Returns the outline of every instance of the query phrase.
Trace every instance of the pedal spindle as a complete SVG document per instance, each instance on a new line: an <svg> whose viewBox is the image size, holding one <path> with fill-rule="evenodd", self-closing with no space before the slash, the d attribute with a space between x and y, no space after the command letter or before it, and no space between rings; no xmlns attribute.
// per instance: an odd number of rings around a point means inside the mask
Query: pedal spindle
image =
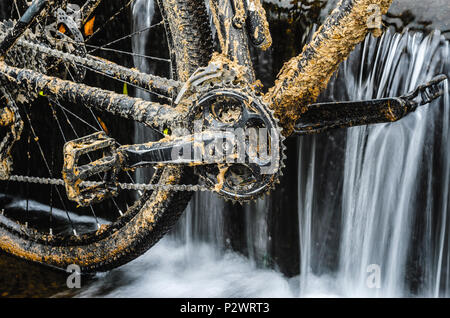
<svg viewBox="0 0 450 318"><path fill-rule="evenodd" d="M64 146L64 165L62 173L65 184L67 194L69 199L76 202L81 206L88 206L102 201L118 194L118 187L117 176L120 169L120 156L116 150L116 141L112 138L108 137L104 132L99 132L66 143ZM101 157L93 161L91 156L100 153ZM87 164L79 164L87 160Z"/></svg>

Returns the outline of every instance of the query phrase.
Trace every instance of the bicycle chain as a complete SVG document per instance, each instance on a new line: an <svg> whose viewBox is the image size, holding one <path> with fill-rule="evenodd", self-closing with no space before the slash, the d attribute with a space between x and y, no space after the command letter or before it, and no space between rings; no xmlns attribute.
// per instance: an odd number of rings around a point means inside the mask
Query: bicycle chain
<svg viewBox="0 0 450 318"><path fill-rule="evenodd" d="M206 186L198 185L179 185L157 184L150 184L128 183L118 183L117 185L120 189L124 190L147 191L154 190L177 191L190 191L194 192L199 191L214 191ZM19 175L11 175L8 181L28 183L49 185L60 186L65 186L65 183L63 179L52 178L34 177ZM81 185L86 187L90 187L95 186L102 184L101 182L89 181L84 181Z"/></svg>

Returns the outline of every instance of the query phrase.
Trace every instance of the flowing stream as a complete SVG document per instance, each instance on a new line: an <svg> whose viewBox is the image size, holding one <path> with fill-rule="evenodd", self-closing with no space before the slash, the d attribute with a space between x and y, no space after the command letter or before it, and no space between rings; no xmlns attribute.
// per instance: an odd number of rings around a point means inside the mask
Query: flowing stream
<svg viewBox="0 0 450 318"><path fill-rule="evenodd" d="M450 293L449 213L450 151L449 137L450 106L448 92L444 97L424 107L397 123L352 128L318 135L298 138L298 219L290 222L299 226L298 249L291 252L300 258L297 276L286 277L277 264L287 260L273 261L271 236L273 224L268 214L276 199L269 197L242 208L228 205L213 194L196 195L173 232L140 258L120 268L98 276L97 281L81 291L79 296L166 297L400 297L408 296L448 297ZM321 100L356 100L403 95L441 72L450 76L449 44L438 31L427 35L406 31L400 34L390 30L380 38L368 37L341 66ZM133 8L135 28L150 25L154 12L153 1L138 0ZM145 35L134 38L133 49L143 55L151 38ZM152 72L151 66L138 59L134 62L142 71ZM142 130L136 129L137 139L147 138Z"/></svg>
<svg viewBox="0 0 450 318"><path fill-rule="evenodd" d="M332 294L355 297L366 296L398 297L416 295L428 297L449 296L449 270L448 235L450 147L449 140L449 94L422 108L399 122L349 129L341 153L343 160L332 163L319 161L332 153L330 151L320 152L315 149L324 137L299 140L299 164L306 169L299 181L299 209L301 250L301 284L300 295ZM380 39L368 38L341 67L339 76L329 88L327 94L331 99L366 99L402 95L440 73L449 74L449 45L437 31L426 36L419 33L387 33ZM329 182L323 172L329 169L340 169L340 180L330 180L341 199L338 204L327 202L327 193L321 192L316 184ZM377 286L373 286L370 281L377 272L381 281ZM334 233L316 232L334 226Z"/></svg>

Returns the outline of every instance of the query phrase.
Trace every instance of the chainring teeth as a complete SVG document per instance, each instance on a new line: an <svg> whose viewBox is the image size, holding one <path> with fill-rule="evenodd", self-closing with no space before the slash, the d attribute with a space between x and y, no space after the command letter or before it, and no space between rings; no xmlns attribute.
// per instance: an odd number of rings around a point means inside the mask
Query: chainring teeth
<svg viewBox="0 0 450 318"><path fill-rule="evenodd" d="M254 191L251 191L243 194L238 191L230 191L229 188L224 186L226 184L223 184L218 188L218 179L221 169L217 168L219 171L217 175L209 176L206 174L207 169L203 166L196 167L197 173L206 184L227 201L230 201L234 203L245 203L252 202L265 195L269 194L280 182L281 170L286 167L284 162L286 158L284 142L285 138L282 134L282 129L279 125L279 119L275 117L274 111L263 103L261 97L257 96L253 91L244 88L240 85L232 84L220 84L218 83L213 86L209 86L205 95L209 93L220 92L222 93L228 91L246 97L248 101L258 113L266 117L271 124L271 128L275 128L279 138L278 145L279 149L276 160L278 161L276 171L262 181L262 185ZM227 170L236 165L236 163L232 164L228 164L226 167ZM199 99L201 102L202 98Z"/></svg>

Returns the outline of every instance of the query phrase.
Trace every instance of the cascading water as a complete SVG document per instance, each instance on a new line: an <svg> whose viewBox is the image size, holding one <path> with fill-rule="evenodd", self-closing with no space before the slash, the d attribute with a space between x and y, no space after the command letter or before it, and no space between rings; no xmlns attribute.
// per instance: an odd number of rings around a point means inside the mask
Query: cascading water
<svg viewBox="0 0 450 318"><path fill-rule="evenodd" d="M443 98L415 112L400 122L348 129L343 160L332 160L324 163L318 160L333 155L329 150L315 150L322 137L299 141L300 163L304 172L299 181L300 208L299 206L301 253L301 295L331 294L356 297L367 296L397 297L414 295L427 296L449 296L448 254L448 220L450 149L449 138L449 97L447 93ZM437 31L427 36L417 33L396 34L390 31L378 39L369 37L341 67L339 75L330 86L326 95L335 100L356 100L403 95L440 73L449 74L449 45ZM341 204L317 202L328 200L327 194L319 191L316 185L329 181L324 174L335 169L341 171L340 180L332 180L335 191L341 192ZM330 240L325 232L319 233L324 227L335 227L335 233ZM368 281L377 270L380 280L378 286L371 285ZM328 138L336 138L332 132ZM328 244L335 240L339 244Z"/></svg>
<svg viewBox="0 0 450 318"><path fill-rule="evenodd" d="M81 292L80 296L88 296L224 297L357 296L449 296L450 271L448 223L450 146L448 141L450 112L448 95L397 123L347 129L298 139L298 204L300 255L300 276L287 278L277 270L265 268L273 257L271 247L280 243L271 241L273 223L268 216L269 211L278 203L269 198L244 207L228 205L213 194L196 195L174 230L142 257L106 275ZM368 37L342 66L321 98L325 100L352 100L402 95L439 73L449 74L449 46L438 32L425 36L419 33L396 33L389 31L379 39ZM138 0L134 7L135 30L150 25L154 12L154 1ZM145 54L150 38L146 33L133 39L135 52ZM368 279L374 269L380 271L380 288L369 288ZM137 58L134 64L143 71L152 72L151 66ZM136 140L148 138L140 128L136 130ZM297 242L292 242L291 255L298 255ZM297 220L288 220L287 224L296 224ZM245 255L230 251L230 247ZM285 214L276 217L286 218Z"/></svg>
<svg viewBox="0 0 450 318"><path fill-rule="evenodd" d="M151 32L144 32L141 34L137 35L132 38L132 48L133 52L139 54L132 57L133 58L134 65L138 70L152 74L156 71L150 61L144 57L147 51L147 46L151 40ZM155 13L155 5L154 1L138 0L133 4L133 33L150 27ZM134 139L136 143L142 143L155 138L155 133L150 129L142 125L136 124L135 129ZM136 96L145 99L150 100L151 96L148 92L141 90L136 90ZM136 172L136 179L140 182L144 182L145 178L145 170L139 169Z"/></svg>

